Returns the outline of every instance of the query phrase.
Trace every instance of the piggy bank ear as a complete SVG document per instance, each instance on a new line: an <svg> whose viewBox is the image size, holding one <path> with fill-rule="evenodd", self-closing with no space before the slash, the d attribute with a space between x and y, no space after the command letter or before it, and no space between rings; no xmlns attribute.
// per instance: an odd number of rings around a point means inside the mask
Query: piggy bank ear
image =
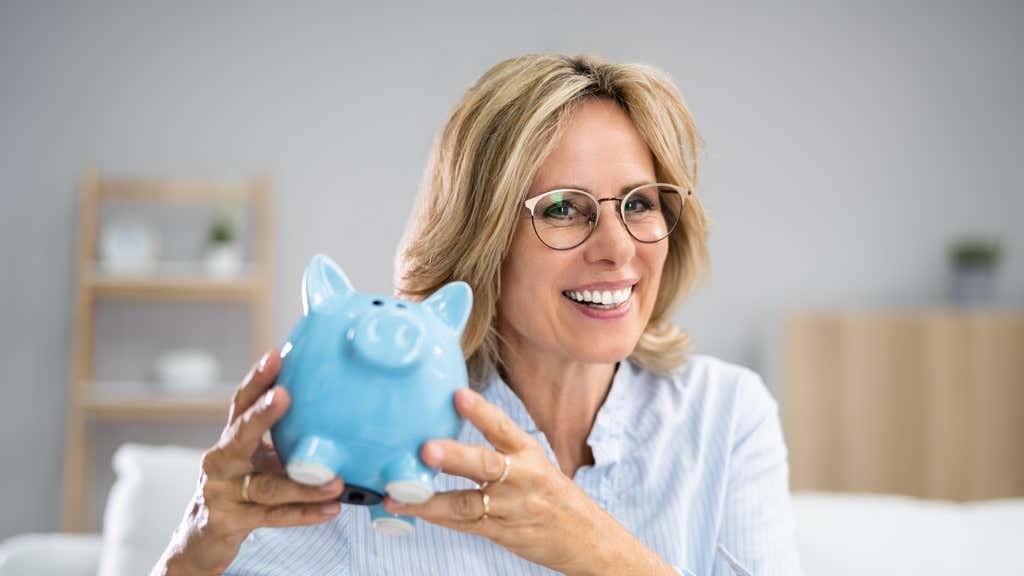
<svg viewBox="0 0 1024 576"><path fill-rule="evenodd" d="M425 300L422 303L455 332L461 336L463 330L471 312L473 295L471 288L466 282L456 281L447 284L438 290Z"/></svg>
<svg viewBox="0 0 1024 576"><path fill-rule="evenodd" d="M307 267L303 277L302 288L303 314L307 315L319 307L332 296L340 296L344 298L355 292L351 283L337 264L327 256L318 253L311 260Z"/></svg>

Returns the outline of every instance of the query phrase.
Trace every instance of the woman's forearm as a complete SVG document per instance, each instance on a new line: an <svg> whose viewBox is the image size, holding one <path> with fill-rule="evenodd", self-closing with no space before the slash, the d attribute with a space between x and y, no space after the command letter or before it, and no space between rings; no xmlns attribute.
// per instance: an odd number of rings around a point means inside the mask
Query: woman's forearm
<svg viewBox="0 0 1024 576"><path fill-rule="evenodd" d="M678 572L663 560L657 554L630 534L629 539L617 539L619 543L611 548L609 557L600 571L594 572L594 574L650 575L667 576L679 576Z"/></svg>
<svg viewBox="0 0 1024 576"><path fill-rule="evenodd" d="M204 557L209 561L211 554L201 552L204 548L208 550L217 546L202 542L200 537L186 519L173 534L172 539L159 560L150 573L150 576L204 576L222 573L237 552L237 548L232 552L224 549L223 559L215 563L223 567L219 570L201 568L197 562L200 557Z"/></svg>
<svg viewBox="0 0 1024 576"><path fill-rule="evenodd" d="M571 571L572 576L600 576L607 575L680 576L677 571L614 519L611 515L604 511L607 521L599 537L583 543L584 549L581 553L588 559L580 565L580 569Z"/></svg>

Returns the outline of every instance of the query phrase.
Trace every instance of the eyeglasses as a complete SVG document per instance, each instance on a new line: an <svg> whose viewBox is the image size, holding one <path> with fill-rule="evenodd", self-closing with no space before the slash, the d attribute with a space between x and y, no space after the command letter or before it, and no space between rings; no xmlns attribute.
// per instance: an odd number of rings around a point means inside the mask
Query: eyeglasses
<svg viewBox="0 0 1024 576"><path fill-rule="evenodd" d="M574 189L555 189L526 200L523 205L529 210L535 232L540 240L551 249L566 250L577 247L587 240L597 226L600 214L600 204L607 201L619 201L619 216L629 234L638 241L645 243L655 243L667 237L674 229L678 223L686 198L692 195L692 191L671 184L655 183L640 186L630 191L622 198L613 197L598 199L586 191Z"/></svg>

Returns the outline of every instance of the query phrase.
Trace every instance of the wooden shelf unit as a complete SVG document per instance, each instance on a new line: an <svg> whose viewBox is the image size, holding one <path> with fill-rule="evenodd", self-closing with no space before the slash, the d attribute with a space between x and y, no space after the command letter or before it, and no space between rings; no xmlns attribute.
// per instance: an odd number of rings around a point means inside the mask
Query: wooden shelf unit
<svg viewBox="0 0 1024 576"><path fill-rule="evenodd" d="M893 493L925 498L963 501L1024 496L1024 314L1020 311L935 309L912 311L844 312L805 312L789 315L786 325L783 411L793 490Z"/></svg>
<svg viewBox="0 0 1024 576"><path fill-rule="evenodd" d="M156 278L134 277L117 278L111 277L97 277L87 278L86 282L96 297L117 298L157 299L162 300L175 299L222 300L258 300L264 295L260 277L255 275L231 280L210 279L202 278Z"/></svg>
<svg viewBox="0 0 1024 576"><path fill-rule="evenodd" d="M192 396L152 394L95 394L83 399L81 407L88 417L98 420L124 420L137 421L141 419L159 421L175 421L183 419L196 420L226 420L228 402L230 402L230 390L217 393Z"/></svg>
<svg viewBox="0 0 1024 576"><path fill-rule="evenodd" d="M196 397L139 392L121 393L98 390L94 379L94 328L96 303L101 300L160 300L238 302L247 305L252 319L250 339L250 357L257 358L272 342L272 310L273 232L270 180L261 176L241 184L224 184L205 182L181 182L100 176L94 169L87 169L82 178L79 211L74 314L69 375L63 480L62 530L69 532L92 531L93 505L94 447L91 424L102 421L158 422L192 420L214 421L226 418L230 391L223 390ZM116 275L99 271L97 264L100 203L105 200L120 200L209 204L215 206L227 199L244 203L251 207L252 229L250 264L242 275L230 279L204 276L198 269L169 273L160 269L151 274Z"/></svg>

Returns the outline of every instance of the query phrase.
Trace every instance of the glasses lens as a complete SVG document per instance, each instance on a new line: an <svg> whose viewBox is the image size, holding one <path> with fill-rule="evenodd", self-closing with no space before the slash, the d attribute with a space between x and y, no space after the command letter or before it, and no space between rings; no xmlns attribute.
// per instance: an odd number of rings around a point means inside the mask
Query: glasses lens
<svg viewBox="0 0 1024 576"><path fill-rule="evenodd" d="M533 212L533 223L538 236L547 246L557 249L567 249L578 245L587 238L594 223L598 207L594 199L581 192L568 191L555 191L544 196L535 206Z"/></svg>
<svg viewBox="0 0 1024 576"><path fill-rule="evenodd" d="M644 242L655 242L668 236L677 224L683 207L683 196L677 189L665 186L651 185L635 189L623 199L622 207L625 223L631 234L638 240Z"/></svg>

